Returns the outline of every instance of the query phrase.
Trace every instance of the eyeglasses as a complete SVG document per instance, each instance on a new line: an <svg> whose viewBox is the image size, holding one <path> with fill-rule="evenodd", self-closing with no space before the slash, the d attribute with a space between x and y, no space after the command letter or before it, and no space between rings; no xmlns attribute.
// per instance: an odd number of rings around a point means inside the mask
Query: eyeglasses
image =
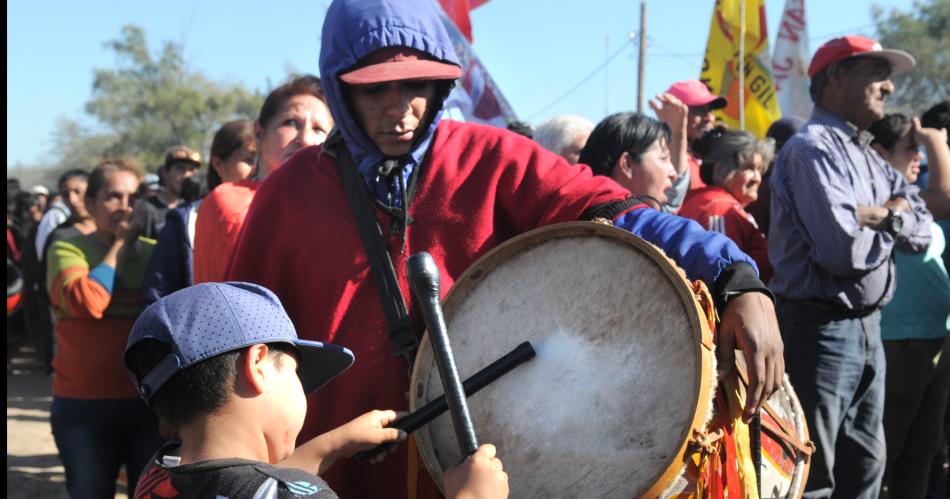
<svg viewBox="0 0 950 499"><path fill-rule="evenodd" d="M708 105L696 106L689 106L688 110L688 114L693 116L709 114L712 110L710 106Z"/></svg>

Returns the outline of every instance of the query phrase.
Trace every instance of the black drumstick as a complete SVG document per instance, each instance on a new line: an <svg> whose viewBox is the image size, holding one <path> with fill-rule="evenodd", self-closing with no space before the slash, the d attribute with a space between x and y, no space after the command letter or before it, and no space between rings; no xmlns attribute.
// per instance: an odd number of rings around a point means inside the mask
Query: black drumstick
<svg viewBox="0 0 950 499"><path fill-rule="evenodd" d="M517 367L535 356L535 351L529 342L523 342L514 349L464 381L463 388L467 398L471 396ZM399 429L408 433L412 433L445 412L448 407L445 395L441 395L415 411L393 422L389 427ZM378 454L387 451L397 443L389 442L355 454L354 458L361 463L365 463Z"/></svg>
<svg viewBox="0 0 950 499"><path fill-rule="evenodd" d="M463 459L471 455L477 450L478 444L461 381L457 369L448 336L439 300L440 294L439 270L430 254L426 252L419 252L410 256L407 262L407 273L410 286L417 297L422 310L442 383L460 450Z"/></svg>

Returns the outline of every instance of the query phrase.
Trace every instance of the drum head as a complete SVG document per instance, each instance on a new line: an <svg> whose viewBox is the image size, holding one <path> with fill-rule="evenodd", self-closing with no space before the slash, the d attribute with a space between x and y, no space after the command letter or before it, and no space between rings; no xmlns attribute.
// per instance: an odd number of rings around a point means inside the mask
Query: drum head
<svg viewBox="0 0 950 499"><path fill-rule="evenodd" d="M715 381L711 335L691 289L682 274L660 250L625 231L600 224L579 222L546 227L525 234L500 245L463 273L444 301L444 315L460 375L463 380L527 340L531 342L538 355L468 399L478 442L495 444L510 478L511 497L623 497L656 496L674 480L682 468L686 444L693 430L702 431L710 410ZM445 414L415 433L423 461L441 488L444 470L462 462L449 416ZM443 392L427 336L420 345L412 377L411 407L414 411Z"/></svg>

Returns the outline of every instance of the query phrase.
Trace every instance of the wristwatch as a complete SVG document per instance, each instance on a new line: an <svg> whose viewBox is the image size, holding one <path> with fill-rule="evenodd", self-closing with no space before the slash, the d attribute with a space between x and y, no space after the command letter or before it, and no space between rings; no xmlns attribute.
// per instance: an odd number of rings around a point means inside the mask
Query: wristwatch
<svg viewBox="0 0 950 499"><path fill-rule="evenodd" d="M900 214L899 211L892 207L888 207L888 214L883 225L884 230L893 236L896 236L901 230L903 226L903 219Z"/></svg>

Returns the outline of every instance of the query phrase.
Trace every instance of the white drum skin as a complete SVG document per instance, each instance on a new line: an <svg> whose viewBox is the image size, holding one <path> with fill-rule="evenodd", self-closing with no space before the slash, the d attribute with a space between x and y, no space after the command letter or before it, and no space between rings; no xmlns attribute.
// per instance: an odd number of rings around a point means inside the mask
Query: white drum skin
<svg viewBox="0 0 950 499"><path fill-rule="evenodd" d="M443 304L446 322L461 377L466 378L526 340L537 350L537 356L468 399L478 441L495 444L509 478L512 498L569 497L623 498L659 495L680 473L688 439L693 430L702 431L711 407L715 378L710 330L687 281L662 251L625 231L598 224L579 222L541 228L504 243L477 262L461 276ZM422 459L441 488L443 471L461 461L448 414L415 432ZM443 392L427 338L421 342L412 377L411 409L415 410Z"/></svg>

